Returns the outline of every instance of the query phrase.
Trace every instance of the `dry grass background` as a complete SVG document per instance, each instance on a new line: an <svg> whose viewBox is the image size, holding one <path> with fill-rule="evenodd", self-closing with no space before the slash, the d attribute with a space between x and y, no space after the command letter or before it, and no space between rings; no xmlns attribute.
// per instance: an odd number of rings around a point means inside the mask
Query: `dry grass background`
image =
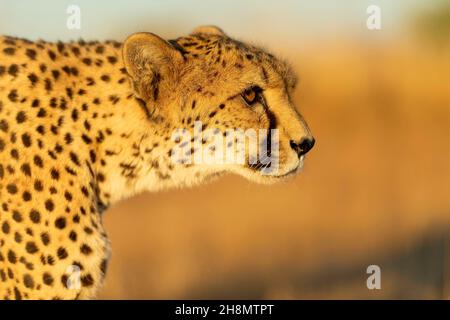
<svg viewBox="0 0 450 320"><path fill-rule="evenodd" d="M307 159L304 170L300 176L279 185L259 186L234 176L197 188L142 195L121 203L105 214L105 222L114 249L106 283L100 298L355 298L439 298L448 294L447 236L450 224L450 53L449 48L435 48L405 39L400 43L341 41L311 44L306 48L285 48L280 50L294 65L302 78L296 101L318 140L316 146ZM367 291L365 267L376 263L382 267L382 291Z"/></svg>

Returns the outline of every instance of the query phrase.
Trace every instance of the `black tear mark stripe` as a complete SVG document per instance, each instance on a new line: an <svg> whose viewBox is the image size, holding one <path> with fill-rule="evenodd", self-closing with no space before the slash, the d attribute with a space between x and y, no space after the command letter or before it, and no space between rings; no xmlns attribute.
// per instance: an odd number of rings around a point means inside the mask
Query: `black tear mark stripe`
<svg viewBox="0 0 450 320"><path fill-rule="evenodd" d="M262 103L264 107L264 111L266 115L269 120L269 126L267 134L267 153L269 157L271 156L272 138L272 129L276 129L277 127L278 122L276 116L270 109L264 97L265 96L261 96L261 103Z"/></svg>

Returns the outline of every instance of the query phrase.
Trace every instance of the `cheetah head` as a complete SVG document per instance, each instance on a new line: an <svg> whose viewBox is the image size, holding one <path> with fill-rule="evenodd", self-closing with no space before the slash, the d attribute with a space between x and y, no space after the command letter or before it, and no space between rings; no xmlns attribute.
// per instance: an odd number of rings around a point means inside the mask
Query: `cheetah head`
<svg viewBox="0 0 450 320"><path fill-rule="evenodd" d="M171 137L166 150L176 164L183 168L186 177L209 177L228 172L236 173L256 182L268 183L293 175L301 169L306 153L314 146L314 140L306 123L295 107L291 97L296 85L296 76L286 63L261 49L230 38L216 26L199 27L190 35L167 41L151 33L136 33L127 38L123 46L123 59L135 96L147 107L150 126L157 127Z"/></svg>

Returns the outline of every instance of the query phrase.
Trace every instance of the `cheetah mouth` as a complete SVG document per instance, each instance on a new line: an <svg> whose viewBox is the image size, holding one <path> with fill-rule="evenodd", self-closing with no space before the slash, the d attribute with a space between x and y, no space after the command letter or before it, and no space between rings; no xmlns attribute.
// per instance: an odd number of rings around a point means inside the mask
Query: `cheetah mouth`
<svg viewBox="0 0 450 320"><path fill-rule="evenodd" d="M305 157L306 156L302 155L295 166L287 171L281 174L273 174L266 172L262 171L265 170L270 169L271 163L263 164L259 163L259 162L253 165L248 166L253 172L258 173L263 177L267 177L267 179L282 179L292 177L300 173L303 168L304 164Z"/></svg>

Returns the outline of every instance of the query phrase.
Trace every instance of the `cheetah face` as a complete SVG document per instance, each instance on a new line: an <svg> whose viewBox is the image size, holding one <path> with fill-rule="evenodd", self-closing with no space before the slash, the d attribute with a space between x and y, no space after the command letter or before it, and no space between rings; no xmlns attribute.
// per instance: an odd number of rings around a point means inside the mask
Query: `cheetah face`
<svg viewBox="0 0 450 320"><path fill-rule="evenodd" d="M200 27L190 35L168 42L151 33L138 33L131 36L125 41L123 48L123 60L136 96L143 101L154 124L172 132L167 152L172 156L176 153L179 157L173 160L198 176L199 172L207 176L225 172L234 172L254 181L266 183L296 174L302 166L306 153L314 146L314 140L306 123L296 110L291 98L297 79L288 64L259 48L231 39L216 27Z"/></svg>

